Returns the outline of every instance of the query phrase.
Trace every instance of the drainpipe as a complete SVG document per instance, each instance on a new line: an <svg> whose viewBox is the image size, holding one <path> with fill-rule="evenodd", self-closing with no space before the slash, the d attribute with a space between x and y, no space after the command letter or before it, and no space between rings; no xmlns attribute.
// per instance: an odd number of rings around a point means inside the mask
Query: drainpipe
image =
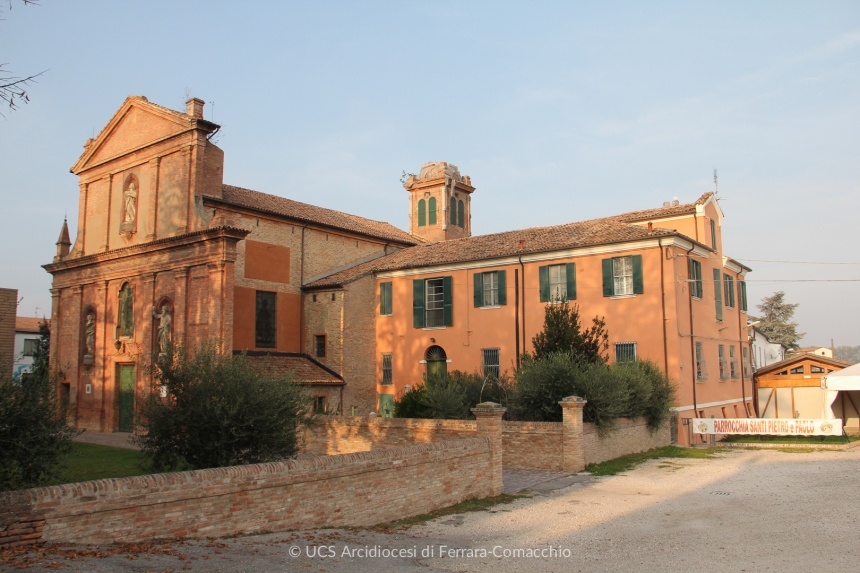
<svg viewBox="0 0 860 573"><path fill-rule="evenodd" d="M525 352L527 343L526 334L525 309L526 305L525 296L525 285L524 266L522 260L522 254L518 258L521 269L522 278L521 276L522 284L522 296L523 300L522 309L522 334L523 352Z"/></svg>
<svg viewBox="0 0 860 573"><path fill-rule="evenodd" d="M691 349L693 389L694 413L694 418L698 415L697 405L697 392L696 387L697 381L695 345L694 338L693 313L692 296L691 289L692 283L688 283L689 317L690 335ZM694 245L692 245L687 253L688 267L689 268L690 255L694 249Z"/></svg>
<svg viewBox="0 0 860 573"><path fill-rule="evenodd" d="M519 307L520 304L519 297L520 290L519 285L519 269L515 269L515 338L516 360L516 365L519 369L521 365L520 360L520 344Z"/></svg>
<svg viewBox="0 0 860 573"><path fill-rule="evenodd" d="M668 364L667 335L666 316L665 293L664 259L662 241L662 239L658 239L658 244L660 248L661 274L661 297L663 337L664 357L664 368L667 378L669 377ZM668 248L666 254L668 256Z"/></svg>

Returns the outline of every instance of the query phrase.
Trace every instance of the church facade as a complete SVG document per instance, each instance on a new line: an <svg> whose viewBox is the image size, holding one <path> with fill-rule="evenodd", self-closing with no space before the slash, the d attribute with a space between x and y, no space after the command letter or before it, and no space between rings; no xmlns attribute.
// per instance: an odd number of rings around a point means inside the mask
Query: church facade
<svg viewBox="0 0 860 573"><path fill-rule="evenodd" d="M374 364L362 365L354 356L373 356L374 337L370 327L365 337L332 336L331 331L350 322L372 321L372 293L346 292L327 297L303 296L302 283L421 241L390 225L262 193L223 184L223 151L210 141L220 126L203 119L203 100L189 99L184 114L152 103L141 97L129 97L96 138L87 141L83 154L70 171L79 177L79 212L74 243L64 222L53 263L44 266L52 276L52 364L80 428L96 431L132 431L137 397L151 388L152 366L171 344L194 348L209 340L223 351L246 352L251 360L267 356L270 366L294 372L300 383L307 385L318 410L369 413L376 405Z"/></svg>

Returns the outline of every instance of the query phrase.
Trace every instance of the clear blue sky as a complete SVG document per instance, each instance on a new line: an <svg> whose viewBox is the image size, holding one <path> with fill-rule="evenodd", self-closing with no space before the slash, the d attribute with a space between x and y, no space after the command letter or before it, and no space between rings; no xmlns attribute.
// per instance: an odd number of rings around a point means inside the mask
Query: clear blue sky
<svg viewBox="0 0 860 573"><path fill-rule="evenodd" d="M713 188L712 170L718 168L726 252L738 260L857 261L860 202L860 4L856 2L588 2L309 2L41 1L41 6L25 6L16 0L0 25L0 60L20 75L50 69L30 90L32 102L0 120L1 287L18 288L24 298L18 314L50 313L50 276L39 266L51 261L64 213L76 228L78 181L69 172L87 139L103 127L128 94L143 95L162 105L183 110L186 91L207 101L206 117L224 126L225 182L407 226L407 197L398 180L403 170L415 173L426 160L456 163L474 183L473 226L475 234L568 222L656 206L676 196L684 203ZM749 262L751 302L780 289L800 305L796 317L807 344L860 344L860 282L776 283L772 279L860 279L860 265L796 265Z"/></svg>

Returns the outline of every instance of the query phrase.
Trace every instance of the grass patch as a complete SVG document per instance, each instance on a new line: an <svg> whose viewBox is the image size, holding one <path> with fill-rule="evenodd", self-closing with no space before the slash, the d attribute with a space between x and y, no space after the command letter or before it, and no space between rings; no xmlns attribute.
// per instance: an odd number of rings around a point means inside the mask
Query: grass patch
<svg viewBox="0 0 860 573"><path fill-rule="evenodd" d="M791 444L842 444L857 441L860 436L795 436L743 435L731 435L725 437L720 441L730 443L772 443L776 444L780 443Z"/></svg>
<svg viewBox="0 0 860 573"><path fill-rule="evenodd" d="M657 448L645 452L624 456L611 460L586 466L585 470L596 476L604 476L615 475L627 471L644 462L653 459L676 458L700 459L713 457L715 453L722 451L718 449L684 448L673 446ZM670 467L670 464L661 464L661 467Z"/></svg>
<svg viewBox="0 0 860 573"><path fill-rule="evenodd" d="M75 442L72 451L60 460L64 467L54 484L72 483L91 480L109 478L119 478L143 475L150 473L141 468L143 457L141 451L80 442Z"/></svg>
<svg viewBox="0 0 860 573"><path fill-rule="evenodd" d="M470 499L451 506L428 513L374 526L366 529L387 533L397 530L403 530L415 525L421 524L436 518L455 514L459 514L478 511L485 511L497 505L510 503L518 499L524 498L529 496L522 494L500 494L502 495L481 499Z"/></svg>

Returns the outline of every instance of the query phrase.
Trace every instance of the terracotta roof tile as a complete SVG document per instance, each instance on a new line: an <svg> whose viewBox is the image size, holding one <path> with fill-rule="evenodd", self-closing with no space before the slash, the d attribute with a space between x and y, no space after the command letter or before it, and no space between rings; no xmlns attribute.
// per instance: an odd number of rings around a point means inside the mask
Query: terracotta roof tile
<svg viewBox="0 0 860 573"><path fill-rule="evenodd" d="M296 382L303 385L345 385L343 378L330 369L321 364L306 354L277 352L269 353L256 351L246 353L246 359L253 366L262 371L275 374L284 374L290 371L294 373Z"/></svg>
<svg viewBox="0 0 860 573"><path fill-rule="evenodd" d="M24 317L16 316L15 329L16 332L38 333L40 330L39 325L44 322L50 324L50 320L45 318L29 317Z"/></svg>
<svg viewBox="0 0 860 573"><path fill-rule="evenodd" d="M697 205L702 205L714 194L711 192L707 192L694 202L675 206L663 207L634 211L615 216L619 220L629 222L668 217L695 213Z"/></svg>
<svg viewBox="0 0 860 573"><path fill-rule="evenodd" d="M387 271L504 257L597 245L632 241L679 234L675 230L656 228L651 233L644 227L621 222L615 216L555 226L533 228L445 241L406 248L391 254L330 275L304 286L312 288L322 288L343 285L372 272Z"/></svg>
<svg viewBox="0 0 860 573"><path fill-rule="evenodd" d="M388 223L377 221L276 196L230 185L224 185L222 198L206 196L206 201L212 201L288 217L307 222L319 224L380 239L411 245L417 244L422 241Z"/></svg>

